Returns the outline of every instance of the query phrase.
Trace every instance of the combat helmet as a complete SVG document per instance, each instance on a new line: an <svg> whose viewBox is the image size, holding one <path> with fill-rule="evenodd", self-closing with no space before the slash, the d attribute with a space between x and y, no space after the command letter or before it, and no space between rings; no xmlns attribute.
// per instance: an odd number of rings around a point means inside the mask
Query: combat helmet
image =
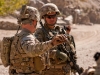
<svg viewBox="0 0 100 75"><path fill-rule="evenodd" d="M44 4L40 9L40 17L43 18L43 16L51 12L56 12L57 15L60 15L60 12L58 8L55 4L51 3L46 3L48 4Z"/></svg>
<svg viewBox="0 0 100 75"><path fill-rule="evenodd" d="M34 19L35 20L39 21L40 20L40 16L38 10L34 7L23 5L21 11L20 10L20 15L18 19L18 23L21 24L31 23Z"/></svg>

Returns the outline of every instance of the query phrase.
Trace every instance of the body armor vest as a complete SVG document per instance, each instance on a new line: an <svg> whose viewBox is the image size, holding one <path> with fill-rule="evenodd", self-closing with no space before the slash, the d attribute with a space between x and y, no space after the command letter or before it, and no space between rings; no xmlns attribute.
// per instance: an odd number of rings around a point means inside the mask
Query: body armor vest
<svg viewBox="0 0 100 75"><path fill-rule="evenodd" d="M13 69L15 69L17 73L32 73L34 70L34 58L32 57L28 57L28 56L21 47L21 45L20 41L23 36L25 36L25 34L23 35L19 35L15 36L14 41L13 40L11 48L11 52L10 55L11 53L10 57L11 67L12 65Z"/></svg>

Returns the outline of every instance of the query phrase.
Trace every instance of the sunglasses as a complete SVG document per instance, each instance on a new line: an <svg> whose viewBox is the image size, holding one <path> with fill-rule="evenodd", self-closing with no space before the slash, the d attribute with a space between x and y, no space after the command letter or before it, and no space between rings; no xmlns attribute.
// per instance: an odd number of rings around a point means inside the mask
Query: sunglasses
<svg viewBox="0 0 100 75"><path fill-rule="evenodd" d="M94 72L92 72L87 75L94 75Z"/></svg>
<svg viewBox="0 0 100 75"><path fill-rule="evenodd" d="M45 15L46 18L51 19L52 18L56 18L57 17L56 13L55 15Z"/></svg>

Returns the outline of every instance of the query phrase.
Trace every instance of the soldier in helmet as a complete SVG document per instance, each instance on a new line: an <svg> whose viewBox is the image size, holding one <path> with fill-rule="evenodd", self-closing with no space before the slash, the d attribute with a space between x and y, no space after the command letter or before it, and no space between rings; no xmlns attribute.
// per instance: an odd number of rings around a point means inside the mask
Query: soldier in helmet
<svg viewBox="0 0 100 75"><path fill-rule="evenodd" d="M41 22L40 20L41 28L38 28L35 34L38 40L42 42L52 39L55 35L62 34L62 29L58 26L56 25L57 19L57 18L60 14L60 12L58 8L55 4L51 3L46 3L48 4L45 4L41 7L40 12ZM63 52L59 51L57 48L57 46L54 46L56 47L51 49L45 53L46 55L46 60L47 58L46 62L47 70L46 68L44 74L47 75L64 75L65 73L65 72L62 68L62 66L65 66L65 64L62 65L62 63L66 62L68 59L67 55ZM66 75L68 74L69 75L70 75L70 67L68 66L67 72Z"/></svg>
<svg viewBox="0 0 100 75"><path fill-rule="evenodd" d="M60 44L64 42L65 40L66 42L66 38L62 35L58 35L52 38L51 40L43 42L39 42L39 41L34 35L35 29L36 31L37 21L39 21L39 14L37 9L36 8L24 5L23 7L22 5L22 10L21 10L19 19L18 20L19 23L22 28L21 32L20 32L15 35L11 45L10 59L9 74L12 75L38 75L42 74L42 70L46 69L45 68L45 62L44 53L49 50L55 46Z"/></svg>

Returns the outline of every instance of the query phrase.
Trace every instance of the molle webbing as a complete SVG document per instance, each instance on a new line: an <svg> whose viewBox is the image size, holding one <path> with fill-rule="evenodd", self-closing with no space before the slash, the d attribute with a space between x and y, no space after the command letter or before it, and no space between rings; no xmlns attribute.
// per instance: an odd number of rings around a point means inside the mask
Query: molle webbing
<svg viewBox="0 0 100 75"><path fill-rule="evenodd" d="M20 41L22 37L27 36L25 34L23 35L16 35L13 42L12 43L12 47L10 48L12 48L10 57L11 65L12 65L15 70L16 68L16 72L19 73L30 73L34 71L34 58L30 57L27 56L27 55L21 47Z"/></svg>

